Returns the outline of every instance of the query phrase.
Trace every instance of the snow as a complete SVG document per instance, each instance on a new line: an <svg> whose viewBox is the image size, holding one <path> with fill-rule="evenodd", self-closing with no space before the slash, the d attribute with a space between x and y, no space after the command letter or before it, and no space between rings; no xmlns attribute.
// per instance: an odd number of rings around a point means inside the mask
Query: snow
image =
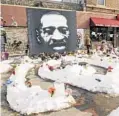
<svg viewBox="0 0 119 116"><path fill-rule="evenodd" d="M119 115L119 106L118 108L112 111L108 116L115 116Z"/></svg>
<svg viewBox="0 0 119 116"><path fill-rule="evenodd" d="M8 71L12 70L12 66L8 63L11 63L11 61L4 61L0 62L0 74L10 72Z"/></svg>
<svg viewBox="0 0 119 116"><path fill-rule="evenodd" d="M15 76L13 73L10 77L9 80L11 80L11 84L10 82L7 86L7 100L11 108L16 111L22 113L20 114L25 114L30 115L28 114L43 112L51 111L62 110L60 109L71 107L71 105L75 103L75 101L72 96L65 96L65 94L54 95L54 97L51 97L50 93L46 90L41 89L40 86L36 86L28 87L25 85L25 81L26 81L25 77L30 69L34 67L34 65L30 63L26 63L24 64L20 64L17 68L16 66L15 72ZM57 92L57 87L56 90ZM63 93L62 91L61 93ZM56 84L55 85L56 87Z"/></svg>
<svg viewBox="0 0 119 116"><path fill-rule="evenodd" d="M70 58L70 56L64 59L67 61L72 60L73 63L75 61L80 62L84 61L90 63L88 64L92 64L103 67L104 68L108 68L110 65L113 69L112 72L107 72L107 74L106 75L98 74L94 73L96 72L94 68L90 66L84 67L77 64L69 65L68 65L63 69L57 69L52 71L51 72L45 64L43 67L40 67L38 73L40 77L44 79L49 79L58 82L68 83L74 86L76 86L85 89L89 91L96 92L104 92L114 96L118 96L119 94L119 62L118 58L114 59L113 59L109 57L102 57L102 58L98 56L94 56L91 58L80 58L76 57L75 59L72 55ZM101 59L103 60L100 60Z"/></svg>
<svg viewBox="0 0 119 116"><path fill-rule="evenodd" d="M45 90L41 89L40 85L38 86L27 87L25 84L26 78L25 78L29 70L34 67L34 64L37 63L41 62L41 59L30 59L30 58L26 56L22 59L21 60L22 63L18 66L17 66L15 70L15 74L16 75L12 74L9 79L10 81L7 86L7 100L11 108L16 111L21 113L22 114L28 114L51 111L55 111L70 107L71 105L75 103L75 101L72 97L71 95L67 96L65 94L64 84L62 83L68 83L74 86L85 89L89 91L96 92L102 92L107 93L113 96L119 96L119 58L117 57L113 59L114 55L110 57L103 56L99 56L95 53L94 55L90 57L86 55L66 56L58 60L51 60L43 62L43 65L39 68L38 73L39 76L44 79L49 79L55 81L54 85L56 89L56 92L52 98L48 90ZM96 74L96 70L92 65L91 67L92 64L96 66L99 66L103 68L108 68L109 66L113 67L112 72L107 72L105 75L101 74ZM8 72L10 71L12 67L10 65L11 61L5 61L1 63L0 64L0 73ZM115 115L119 113L119 108L116 109L118 110L114 110L109 116L117 116ZM61 68L62 61L66 63L66 62L70 62L69 65L65 66L65 68ZM85 66L82 66L77 63L82 62L89 63ZM49 69L49 66L53 67L53 71ZM60 84L57 85L56 82Z"/></svg>
<svg viewBox="0 0 119 116"><path fill-rule="evenodd" d="M27 63L25 62L30 63L38 63L42 61L41 58L36 59L32 59L28 56L24 56L21 60L21 63Z"/></svg>

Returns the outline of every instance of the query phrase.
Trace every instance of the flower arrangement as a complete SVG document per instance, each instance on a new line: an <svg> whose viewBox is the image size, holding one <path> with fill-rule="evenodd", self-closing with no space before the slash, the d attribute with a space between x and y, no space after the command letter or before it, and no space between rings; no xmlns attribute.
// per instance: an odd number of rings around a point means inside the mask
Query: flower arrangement
<svg viewBox="0 0 119 116"><path fill-rule="evenodd" d="M51 98L54 94L56 89L54 87L50 87L48 90L48 91L51 95Z"/></svg>

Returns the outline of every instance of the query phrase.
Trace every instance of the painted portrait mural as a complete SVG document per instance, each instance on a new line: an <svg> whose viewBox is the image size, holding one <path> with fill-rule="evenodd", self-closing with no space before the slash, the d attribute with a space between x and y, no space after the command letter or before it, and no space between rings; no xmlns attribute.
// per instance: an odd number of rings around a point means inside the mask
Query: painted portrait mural
<svg viewBox="0 0 119 116"><path fill-rule="evenodd" d="M75 16L76 18L76 12L74 11L62 11L43 9L39 9L27 8L28 29L28 34L30 50L30 54L38 54L43 52L50 53L55 52L72 51L76 49L76 37L77 39L76 32L76 21Z"/></svg>

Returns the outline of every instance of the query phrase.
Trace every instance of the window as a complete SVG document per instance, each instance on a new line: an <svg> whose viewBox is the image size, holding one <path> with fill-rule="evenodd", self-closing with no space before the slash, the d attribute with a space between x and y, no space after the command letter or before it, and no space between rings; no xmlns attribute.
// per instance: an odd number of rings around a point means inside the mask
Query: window
<svg viewBox="0 0 119 116"><path fill-rule="evenodd" d="M97 0L98 5L105 5L105 0Z"/></svg>
<svg viewBox="0 0 119 116"><path fill-rule="evenodd" d="M94 41L103 41L101 40L113 41L114 37L114 28L110 27L90 27L90 32L91 40Z"/></svg>
<svg viewBox="0 0 119 116"><path fill-rule="evenodd" d="M84 3L84 0L59 0L63 2L74 3L81 3L79 2Z"/></svg>

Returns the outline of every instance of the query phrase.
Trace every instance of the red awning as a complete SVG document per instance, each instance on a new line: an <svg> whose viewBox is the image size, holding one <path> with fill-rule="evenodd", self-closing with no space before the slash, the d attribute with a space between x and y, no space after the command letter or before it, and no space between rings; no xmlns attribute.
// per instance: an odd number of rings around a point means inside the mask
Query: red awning
<svg viewBox="0 0 119 116"><path fill-rule="evenodd" d="M93 26L99 26L112 27L119 27L119 20L113 19L109 19L101 18L91 17L91 23L90 21L92 27Z"/></svg>

